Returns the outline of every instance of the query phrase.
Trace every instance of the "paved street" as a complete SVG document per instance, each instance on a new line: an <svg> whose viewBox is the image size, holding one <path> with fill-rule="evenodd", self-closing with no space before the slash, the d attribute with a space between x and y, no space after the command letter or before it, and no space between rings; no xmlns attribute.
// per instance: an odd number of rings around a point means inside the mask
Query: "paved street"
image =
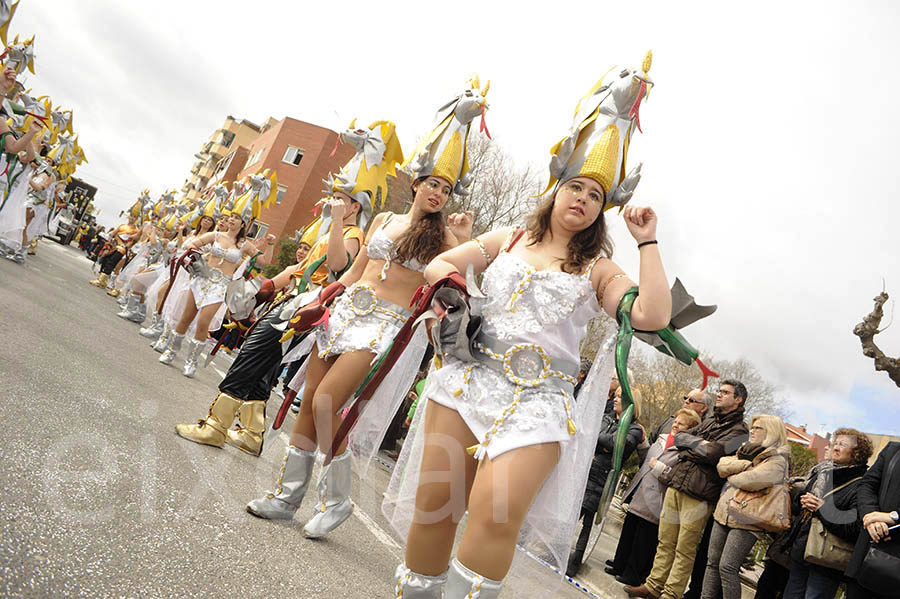
<svg viewBox="0 0 900 599"><path fill-rule="evenodd" d="M0 472L0 597L348 597L393 597L392 574L404 552L380 514L380 498L388 480L388 464L372 470L365 481L354 481L355 516L322 541L304 540L300 529L313 504L308 499L292 523L260 521L244 512L245 503L271 487L285 450L286 434L270 432L262 458L256 459L228 447L223 450L196 445L176 437L172 426L204 415L228 361L222 356L192 380L181 376L179 368L162 366L135 324L116 318L116 302L89 284L90 264L79 251L43 239L38 252L24 267L0 259L0 326L0 377L5 395L0 402L2 429ZM555 596L569 598L589 596L567 582ZM554 575L535 564L534 577ZM292 414L284 426L290 431Z"/></svg>

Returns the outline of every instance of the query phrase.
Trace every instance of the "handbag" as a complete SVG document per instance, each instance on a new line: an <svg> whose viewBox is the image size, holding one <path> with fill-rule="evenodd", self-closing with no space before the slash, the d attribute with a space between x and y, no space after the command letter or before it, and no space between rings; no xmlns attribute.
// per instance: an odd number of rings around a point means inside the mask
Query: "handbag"
<svg viewBox="0 0 900 599"><path fill-rule="evenodd" d="M897 593L897 589L900 585L900 558L881 549L878 543L870 542L867 551L856 575L856 580L863 586L879 594L890 596Z"/></svg>
<svg viewBox="0 0 900 599"><path fill-rule="evenodd" d="M759 491L747 491L738 489L733 497L729 499L727 510L728 517L739 524L770 532L780 533L790 529L790 498L787 482L787 469L782 483Z"/></svg>
<svg viewBox="0 0 900 599"><path fill-rule="evenodd" d="M804 562L825 567L840 571L845 571L854 549L855 543L846 541L826 529L818 517L812 516L810 523L810 528L804 552ZM861 478L855 477L824 495L823 499Z"/></svg>

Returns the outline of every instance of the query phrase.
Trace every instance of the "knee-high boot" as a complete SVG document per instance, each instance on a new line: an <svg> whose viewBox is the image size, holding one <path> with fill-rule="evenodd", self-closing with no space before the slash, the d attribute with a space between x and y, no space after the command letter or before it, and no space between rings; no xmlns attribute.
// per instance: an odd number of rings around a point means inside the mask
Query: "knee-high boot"
<svg viewBox="0 0 900 599"><path fill-rule="evenodd" d="M346 450L342 455L335 457L329 465L322 471L317 488L320 500L315 513L304 527L304 535L308 538L319 538L332 531L345 521L353 513L353 505L350 500L350 494L352 481L351 452Z"/></svg>
<svg viewBox="0 0 900 599"><path fill-rule="evenodd" d="M259 456L263 448L263 444L265 428L265 410L266 402L260 400L244 401L238 413L239 423L235 428L227 431L226 443L233 446L251 455Z"/></svg>
<svg viewBox="0 0 900 599"><path fill-rule="evenodd" d="M185 336L184 334L178 334L177 332L173 331L169 337L165 349L159 359L159 362L167 365L172 363L177 355L177 353L181 348L182 343Z"/></svg>
<svg viewBox="0 0 900 599"><path fill-rule="evenodd" d="M163 331L155 343L150 346L157 352L161 353L165 351L168 345L170 339L174 333L174 328L166 322L164 322L164 327Z"/></svg>
<svg viewBox="0 0 900 599"><path fill-rule="evenodd" d="M139 334L143 337L151 339L158 339L163 332L165 326L165 322L161 315L157 313L154 313L151 319L151 321L148 327L140 329Z"/></svg>
<svg viewBox="0 0 900 599"><path fill-rule="evenodd" d="M182 437L191 441L220 448L224 446L226 432L231 425L243 401L224 393L219 393L209 409L208 416L203 419L199 419L197 424L176 424L175 429L177 434Z"/></svg>
<svg viewBox="0 0 900 599"><path fill-rule="evenodd" d="M502 581L488 579L478 574L461 564L455 557L451 562L444 594L444 599L465 599L477 597L479 599L498 599L502 587Z"/></svg>
<svg viewBox="0 0 900 599"><path fill-rule="evenodd" d="M138 310L139 305L139 298L132 294L127 297L125 305L121 311L116 314L121 318L131 320Z"/></svg>
<svg viewBox="0 0 900 599"><path fill-rule="evenodd" d="M90 284L96 287L101 288L105 288L108 282L108 278L109 278L107 274L101 272L96 279L90 281Z"/></svg>
<svg viewBox="0 0 900 599"><path fill-rule="evenodd" d="M185 377L192 378L194 377L197 369L199 356L206 342L199 341L195 339L189 339L188 351L185 360L183 370L183 374Z"/></svg>
<svg viewBox="0 0 900 599"><path fill-rule="evenodd" d="M396 584L395 587L395 596L405 599L442 599L443 595L443 587L446 582L448 577L447 573L437 576L428 576L416 573L410 570L404 563L398 566L395 573Z"/></svg>
<svg viewBox="0 0 900 599"><path fill-rule="evenodd" d="M308 489L315 460L315 452L301 450L293 446L289 446L274 490L261 498L250 501L246 507L248 512L261 518L270 519L291 519L299 507Z"/></svg>

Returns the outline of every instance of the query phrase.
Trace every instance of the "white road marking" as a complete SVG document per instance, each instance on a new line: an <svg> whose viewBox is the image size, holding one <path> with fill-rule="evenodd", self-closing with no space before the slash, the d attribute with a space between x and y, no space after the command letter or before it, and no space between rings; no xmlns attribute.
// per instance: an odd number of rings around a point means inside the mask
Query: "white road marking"
<svg viewBox="0 0 900 599"><path fill-rule="evenodd" d="M387 547L399 550L403 548L398 543L373 520L361 510L357 504L351 500L354 506L353 514L375 537L379 541Z"/></svg>

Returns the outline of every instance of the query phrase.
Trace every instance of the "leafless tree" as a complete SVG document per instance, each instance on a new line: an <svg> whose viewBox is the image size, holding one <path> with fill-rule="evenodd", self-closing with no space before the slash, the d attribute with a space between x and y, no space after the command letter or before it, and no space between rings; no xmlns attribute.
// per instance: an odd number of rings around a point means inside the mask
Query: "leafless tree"
<svg viewBox="0 0 900 599"><path fill-rule="evenodd" d="M445 214L470 210L474 213L473 236L501 227L522 222L537 202L534 197L540 190L540 181L536 171L533 167L518 168L507 152L484 135L471 135L468 142L468 156L470 171L473 180L467 196L451 198L443 210ZM411 178L408 174L397 172L399 177L389 180L389 190L383 208L396 212L406 212L412 200Z"/></svg>
<svg viewBox="0 0 900 599"><path fill-rule="evenodd" d="M879 329L883 315L883 307L889 298L887 292L883 291L874 298L875 306L871 313L866 316L863 321L854 327L853 333L860 338L863 355L873 359L876 371L885 371L898 387L900 387L900 358L892 358L888 356L875 344L874 337L885 329Z"/></svg>

